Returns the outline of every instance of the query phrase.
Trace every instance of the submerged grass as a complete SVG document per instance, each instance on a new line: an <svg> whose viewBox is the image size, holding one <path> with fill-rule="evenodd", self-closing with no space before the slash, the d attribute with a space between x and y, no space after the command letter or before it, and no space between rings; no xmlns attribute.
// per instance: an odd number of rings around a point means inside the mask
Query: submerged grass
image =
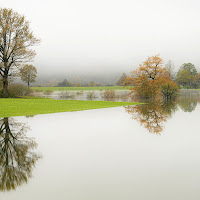
<svg viewBox="0 0 200 200"><path fill-rule="evenodd" d="M30 115L45 114L49 113L66 112L79 111L93 109L116 107L130 105L134 105L138 103L126 102L119 102L97 101L92 101L70 100L64 100L42 99L22 99L18 98L20 99L0 99L0 105L1 103L0 112L0 117L24 116Z"/></svg>
<svg viewBox="0 0 200 200"><path fill-rule="evenodd" d="M32 90L41 91L45 91L49 90L50 91L60 91L73 90L71 91L76 90L81 90L79 91L86 90L105 90L109 89L116 90L127 90L131 87L129 86L125 86L127 87L121 86L99 86L97 87L31 87Z"/></svg>

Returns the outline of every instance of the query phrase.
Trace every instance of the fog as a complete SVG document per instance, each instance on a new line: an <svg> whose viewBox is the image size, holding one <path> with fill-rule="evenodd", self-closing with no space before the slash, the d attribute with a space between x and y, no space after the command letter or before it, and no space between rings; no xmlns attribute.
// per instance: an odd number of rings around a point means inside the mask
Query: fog
<svg viewBox="0 0 200 200"><path fill-rule="evenodd" d="M37 0L33 1L21 0L0 0L0 7L11 8L20 13L25 15L27 20L31 21L31 28L37 37L41 39L41 44L35 48L37 53L33 64L37 67L40 77L50 77L57 76L89 74L100 74L111 73L118 74L124 72L128 72L134 69L149 56L159 54L164 59L165 63L170 59L174 62L176 70L185 62L190 62L195 64L196 68L200 70L200 62L199 58L200 46L200 28L199 24L200 14L199 10L200 4L199 0L192 0L188 1L184 0L142 0L138 1L134 0L70 0Z"/></svg>

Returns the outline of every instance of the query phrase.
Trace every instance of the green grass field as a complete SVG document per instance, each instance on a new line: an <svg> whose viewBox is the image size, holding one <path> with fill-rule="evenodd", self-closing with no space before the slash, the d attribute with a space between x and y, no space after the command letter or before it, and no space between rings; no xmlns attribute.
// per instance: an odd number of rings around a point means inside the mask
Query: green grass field
<svg viewBox="0 0 200 200"><path fill-rule="evenodd" d="M66 112L78 111L103 108L116 107L130 105L134 105L138 103L123 102L119 102L97 101L91 101L69 100L64 100L42 99L32 99L34 98L26 99L22 99L18 98L20 99L0 99L0 105L1 103L0 112L0 117L24 116L30 115L45 114L49 113Z"/></svg>
<svg viewBox="0 0 200 200"><path fill-rule="evenodd" d="M81 90L79 91L88 90L104 90L108 89L117 90L127 90L131 87L129 86L124 87L122 86L100 86L98 87L31 87L32 90L41 91L51 90L52 91L60 91L75 90Z"/></svg>

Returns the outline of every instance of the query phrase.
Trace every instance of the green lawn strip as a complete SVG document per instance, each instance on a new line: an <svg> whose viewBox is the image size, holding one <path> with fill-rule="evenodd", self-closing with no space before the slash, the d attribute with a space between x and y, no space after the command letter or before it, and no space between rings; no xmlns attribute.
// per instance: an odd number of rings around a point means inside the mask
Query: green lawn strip
<svg viewBox="0 0 200 200"><path fill-rule="evenodd" d="M122 86L100 86L98 87L31 87L32 90L41 91L48 91L46 90L53 91L66 91L70 90L74 91L73 90L77 91L78 89L78 91L91 90L104 90L108 89L119 90L127 90L131 87L129 86L124 87Z"/></svg>
<svg viewBox="0 0 200 200"><path fill-rule="evenodd" d="M0 112L0 117L24 116L30 115L45 114L49 113L66 112L79 111L92 109L96 109L114 107L133 105L137 104L138 103L124 102L120 102L98 101L92 101L70 100L64 100L42 99L0 99L0 105L1 103Z"/></svg>

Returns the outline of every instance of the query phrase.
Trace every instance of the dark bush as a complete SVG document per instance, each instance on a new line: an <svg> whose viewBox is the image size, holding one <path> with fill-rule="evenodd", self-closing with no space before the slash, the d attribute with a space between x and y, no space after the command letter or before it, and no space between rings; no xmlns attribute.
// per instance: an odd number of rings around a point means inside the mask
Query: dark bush
<svg viewBox="0 0 200 200"><path fill-rule="evenodd" d="M3 90L0 90L0 98L15 98L16 97L15 94L14 94L9 91L8 92L6 95L3 93Z"/></svg>
<svg viewBox="0 0 200 200"><path fill-rule="evenodd" d="M17 84L13 84L9 85L8 89L9 93L11 96L8 97L13 97L26 96L31 94L32 93L31 89L30 89L27 87L21 84L15 83Z"/></svg>
<svg viewBox="0 0 200 200"><path fill-rule="evenodd" d="M174 98L177 94L178 90L178 87L176 83L172 81L169 81L161 85L160 90L163 95L164 99L166 99L166 100Z"/></svg>

